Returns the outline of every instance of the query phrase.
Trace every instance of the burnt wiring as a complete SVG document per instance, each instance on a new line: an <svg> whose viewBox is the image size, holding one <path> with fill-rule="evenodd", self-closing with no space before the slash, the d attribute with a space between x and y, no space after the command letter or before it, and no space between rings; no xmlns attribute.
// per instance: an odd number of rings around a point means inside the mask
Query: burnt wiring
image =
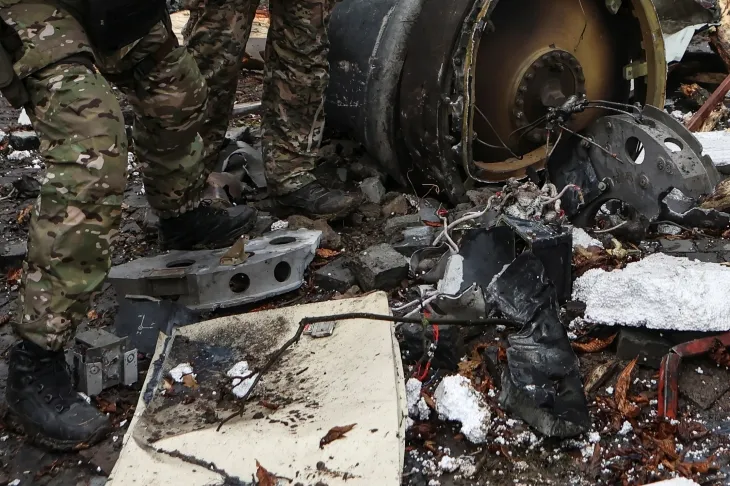
<svg viewBox="0 0 730 486"><path fill-rule="evenodd" d="M223 425L237 417L241 417L245 411L246 404L261 379L278 361L289 348L300 340L306 326L324 322L353 320L357 319L398 323L412 323L421 324L425 326L437 324L470 327L505 325L520 327L520 323L509 319L497 318L476 319L426 318L412 318L366 313L348 313L316 317L307 317L301 320L294 336L287 341L274 353L260 370L253 371L246 376L237 378L242 379L255 378L245 395L240 398L240 405L236 411L220 421L216 431L220 431Z"/></svg>

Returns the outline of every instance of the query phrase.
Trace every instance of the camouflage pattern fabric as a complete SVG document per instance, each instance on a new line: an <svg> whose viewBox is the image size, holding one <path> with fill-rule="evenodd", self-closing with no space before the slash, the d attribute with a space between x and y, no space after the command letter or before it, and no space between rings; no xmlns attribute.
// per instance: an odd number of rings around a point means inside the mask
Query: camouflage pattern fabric
<svg viewBox="0 0 730 486"><path fill-rule="evenodd" d="M62 349L87 311L91 295L103 283L110 267L114 240L120 220L126 174L128 146L123 118L117 100L104 77L72 56L94 54L81 26L68 14L51 6L24 0L0 0L0 16L16 29L24 43L24 52L15 65L32 98L27 110L41 141L40 150L48 166L33 210L29 230L28 254L23 273L19 315L13 324L19 336L52 350ZM207 88L195 62L184 48L173 49L160 62L142 70L139 62L158 50L169 34L161 21L143 38L118 52L95 57L98 70L118 78L135 111L135 143L150 203L164 218L194 207L204 184L201 160L203 146L196 130L204 118Z"/></svg>
<svg viewBox="0 0 730 486"><path fill-rule="evenodd" d="M203 3L198 0L188 0L191 16L183 31L189 50L193 55L209 87L208 120L201 129L201 135L205 143L207 156L204 164L209 171L214 167L225 139L225 134L228 128L232 110L236 97L236 92L246 46L252 27L258 0L208 0Z"/></svg>
<svg viewBox="0 0 730 486"><path fill-rule="evenodd" d="M269 189L274 195L292 192L313 181L314 177L311 173L315 166L324 125L323 96L329 79L327 57L329 46L326 28L335 0L269 0L271 22L266 47L262 126L263 152ZM202 132L210 157L216 157L223 142L233 104L242 60L258 2L257 0L208 0L195 15L196 25L185 27L190 33L188 45L206 78L211 91L210 120Z"/></svg>

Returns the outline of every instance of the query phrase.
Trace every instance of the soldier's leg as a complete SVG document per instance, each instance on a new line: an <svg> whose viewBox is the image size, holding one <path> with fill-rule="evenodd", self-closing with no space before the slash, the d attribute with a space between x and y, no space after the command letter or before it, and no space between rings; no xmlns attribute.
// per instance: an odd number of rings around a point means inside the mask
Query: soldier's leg
<svg viewBox="0 0 730 486"><path fill-rule="evenodd" d="M18 32L24 45L22 56L15 52L15 71L25 82L31 101L26 107L41 141L40 151L46 161L47 169L33 211L29 229L28 254L23 273L19 314L14 322L16 333L24 339L10 352L6 397L8 409L22 424L29 439L52 448L70 450L90 445L103 438L110 428L107 418L77 395L66 367L63 346L72 337L75 327L87 312L91 293L101 285L110 267L113 238L119 223L125 179L127 144L122 115L117 102L105 80L95 72L91 63L89 44L83 30L72 17L51 5L21 2L0 10L0 16Z"/></svg>
<svg viewBox="0 0 730 486"><path fill-rule="evenodd" d="M200 132L206 147L205 165L212 168L224 141L236 95L238 83L242 68L242 62L259 0L209 0L199 11L194 25L187 40L187 47L194 57L210 89L208 111L208 120Z"/></svg>
<svg viewBox="0 0 730 486"><path fill-rule="evenodd" d="M135 112L133 135L136 153L141 163L145 189L149 203L161 217L160 228L163 242L168 248L189 249L194 247L227 246L255 224L255 211L243 206L222 210L199 204L208 172L202 161L204 150L199 131L206 118L206 84L191 54L183 47L177 46L176 38L166 22L160 22L130 50L99 61L103 72L110 74L124 91Z"/></svg>
<svg viewBox="0 0 730 486"><path fill-rule="evenodd" d="M324 126L324 94L329 80L327 23L335 0L270 0L271 22L267 40L264 88L262 100L264 111L262 119L263 138L262 145L269 190L281 196L279 202L293 210L300 210L314 216L331 219L344 216L356 208L359 202L355 196L338 191L328 191L318 184L313 173Z"/></svg>
<svg viewBox="0 0 730 486"><path fill-rule="evenodd" d="M23 274L21 297L22 312L15 328L20 336L44 347L59 351L72 336L75 327L87 313L91 293L99 288L106 277L111 265L112 243L120 221L127 160L127 143L123 120L117 101L103 77L82 64L59 64L37 72L26 79L26 85L31 93L33 110L28 113L41 140L40 149L47 166L39 197L34 207L29 229L28 255Z"/></svg>

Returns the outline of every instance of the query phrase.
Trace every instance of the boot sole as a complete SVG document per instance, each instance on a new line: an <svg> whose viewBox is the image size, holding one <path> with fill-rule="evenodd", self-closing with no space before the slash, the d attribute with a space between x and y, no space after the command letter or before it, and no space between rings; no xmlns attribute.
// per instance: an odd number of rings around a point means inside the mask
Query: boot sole
<svg viewBox="0 0 730 486"><path fill-rule="evenodd" d="M8 407L5 415L6 423L9 429L20 435L24 435L27 441L43 448L59 452L72 452L87 449L103 440L111 431L111 427L106 427L99 430L90 437L83 441L73 440L63 440L51 438L42 434L33 424L26 421L17 413Z"/></svg>

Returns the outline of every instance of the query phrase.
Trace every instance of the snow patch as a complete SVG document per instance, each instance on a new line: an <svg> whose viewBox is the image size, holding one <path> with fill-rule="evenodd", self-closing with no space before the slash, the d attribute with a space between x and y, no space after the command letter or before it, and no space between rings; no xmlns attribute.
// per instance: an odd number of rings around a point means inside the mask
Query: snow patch
<svg viewBox="0 0 730 486"><path fill-rule="evenodd" d="M31 121L24 108L23 108L19 116L18 120L18 124L24 126L29 126L31 125Z"/></svg>
<svg viewBox="0 0 730 486"><path fill-rule="evenodd" d="M472 386L468 379L460 375L445 377L435 391L434 398L436 405L436 410L442 419L459 422L462 424L461 431L470 442L477 444L486 442L487 421L491 418L491 413L480 395Z"/></svg>
<svg viewBox="0 0 730 486"><path fill-rule="evenodd" d="M32 156L31 152L26 150L23 150L19 151L15 151L7 155L7 160L19 161Z"/></svg>
<svg viewBox="0 0 730 486"><path fill-rule="evenodd" d="M248 392L252 386L258 375L259 374L253 374L253 375L243 380L235 379L236 386L231 391L239 398L244 397ZM232 378L248 376L251 372L248 363L245 361L240 361L227 371L227 376Z"/></svg>
<svg viewBox="0 0 730 486"><path fill-rule="evenodd" d="M572 245L574 250L578 247L589 248L587 247L595 246L600 248L604 248L604 245L598 240L594 238L581 228L573 228L572 235Z"/></svg>
<svg viewBox="0 0 730 486"><path fill-rule="evenodd" d="M188 363L181 363L171 370L170 369L170 374L174 381L178 383L182 383L184 375L188 375L193 374L193 370L192 366Z"/></svg>
<svg viewBox="0 0 730 486"><path fill-rule="evenodd" d="M286 229L290 226L289 225L288 221L279 220L271 224L271 231L277 231Z"/></svg>
<svg viewBox="0 0 730 486"><path fill-rule="evenodd" d="M730 322L726 319L730 312L730 269L717 264L690 260L683 257L674 257L662 254L654 254L640 261L628 264L624 269L607 272L601 269L590 270L576 280L574 286L573 299L586 303L585 321L607 325L622 325L655 329L688 331L695 330L706 332L730 330Z"/></svg>
<svg viewBox="0 0 730 486"><path fill-rule="evenodd" d="M458 460L447 455L443 456L438 464L439 469L445 472L450 473L456 471L460 466Z"/></svg>
<svg viewBox="0 0 730 486"><path fill-rule="evenodd" d="M624 421L621 428L618 433L620 435L626 435L630 432L633 431L633 427L628 421Z"/></svg>

